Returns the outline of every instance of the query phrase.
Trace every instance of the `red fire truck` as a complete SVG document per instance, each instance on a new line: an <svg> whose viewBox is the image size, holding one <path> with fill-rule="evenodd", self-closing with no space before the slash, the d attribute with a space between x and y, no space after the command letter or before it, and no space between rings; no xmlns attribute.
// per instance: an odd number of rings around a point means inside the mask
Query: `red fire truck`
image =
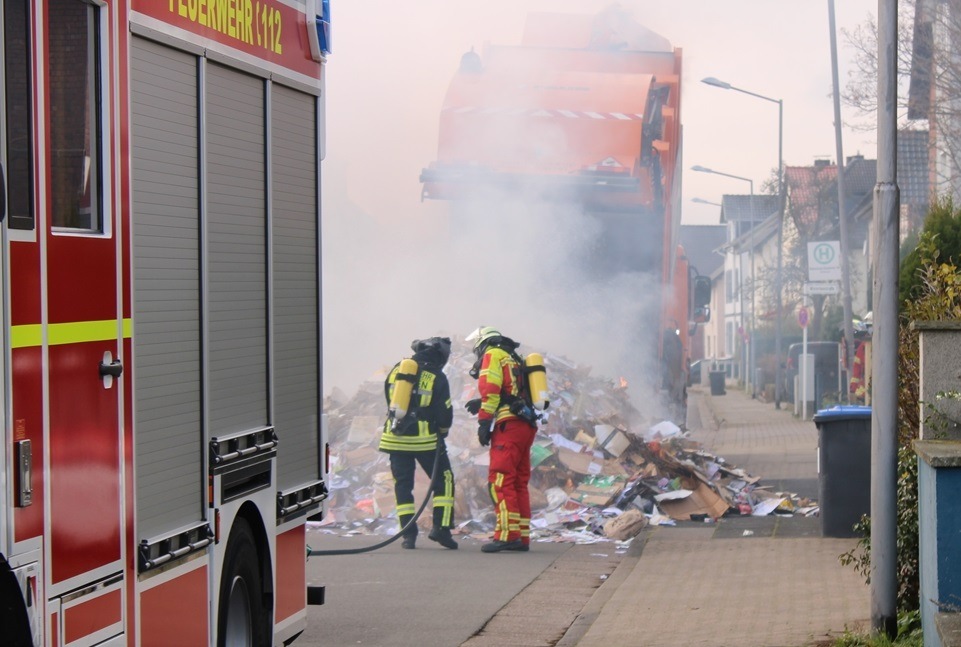
<svg viewBox="0 0 961 647"><path fill-rule="evenodd" d="M305 573L307 516L324 513L326 447L321 406L319 191L324 144L324 63L329 47L329 0L3 0L0 153L4 177L0 280L3 350L0 356L0 409L4 425L0 457L0 641L5 645L265 645L290 643L306 626L308 591ZM320 588L311 590L311 601L323 601Z"/></svg>

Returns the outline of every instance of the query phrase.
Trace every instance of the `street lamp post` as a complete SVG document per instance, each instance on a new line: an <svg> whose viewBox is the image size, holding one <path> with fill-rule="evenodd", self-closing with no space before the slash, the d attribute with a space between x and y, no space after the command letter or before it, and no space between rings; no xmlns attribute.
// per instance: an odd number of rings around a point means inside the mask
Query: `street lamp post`
<svg viewBox="0 0 961 647"><path fill-rule="evenodd" d="M751 234L750 241L751 312L749 342L750 346L746 358L745 367L747 374L745 384L751 386L752 397L756 397L757 389L756 379L755 318L756 291L755 270L755 229L756 225L753 183L751 179L714 170L701 166L694 166L690 169L697 172L715 174L748 182L750 187ZM743 283L743 269L741 275L741 288L739 292L741 296L741 327L744 328Z"/></svg>
<svg viewBox="0 0 961 647"><path fill-rule="evenodd" d="M737 91L778 105L778 190L779 212L777 232L777 265L775 281L776 307L775 364L776 375L775 380L775 408L780 409L781 402L782 376L781 357L782 335L782 299L781 290L783 259L783 225L786 196L783 167L783 100L769 97L736 87L726 82L713 77L707 77L701 81L709 85L723 89Z"/></svg>

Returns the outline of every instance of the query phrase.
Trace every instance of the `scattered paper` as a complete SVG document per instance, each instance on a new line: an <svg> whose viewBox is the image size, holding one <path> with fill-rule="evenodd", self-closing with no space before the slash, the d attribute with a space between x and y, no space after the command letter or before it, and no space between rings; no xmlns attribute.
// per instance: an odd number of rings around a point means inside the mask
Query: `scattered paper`
<svg viewBox="0 0 961 647"><path fill-rule="evenodd" d="M770 499L764 499L758 502L754 507L752 512L752 516L766 516L772 513L785 499L780 498L774 498Z"/></svg>

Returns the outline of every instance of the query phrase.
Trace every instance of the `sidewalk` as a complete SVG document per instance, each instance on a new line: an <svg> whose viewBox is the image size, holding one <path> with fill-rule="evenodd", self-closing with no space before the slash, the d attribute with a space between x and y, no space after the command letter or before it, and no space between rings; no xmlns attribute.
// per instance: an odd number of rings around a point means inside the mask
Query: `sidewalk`
<svg viewBox="0 0 961 647"><path fill-rule="evenodd" d="M846 630L870 626L870 596L868 584L849 566L841 566L837 557L855 546L856 539L822 538L818 517L727 517L714 524L687 523L653 528L635 539L634 546L557 645L563 647L641 646L646 647L798 647L821 644ZM817 499L817 429L814 423L796 420L785 403L779 411L772 404L755 401L738 388L729 388L725 396L711 396L707 388L695 387L690 392L689 429L707 450L761 478L761 484Z"/></svg>

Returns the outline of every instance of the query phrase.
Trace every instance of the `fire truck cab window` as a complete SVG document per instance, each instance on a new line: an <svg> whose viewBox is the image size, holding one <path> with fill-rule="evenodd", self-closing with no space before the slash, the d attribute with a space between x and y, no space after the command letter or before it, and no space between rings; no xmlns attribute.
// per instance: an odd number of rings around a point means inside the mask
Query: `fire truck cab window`
<svg viewBox="0 0 961 647"><path fill-rule="evenodd" d="M53 0L48 3L49 45L48 51L51 177L51 220L53 227L94 232L102 231L102 160L100 8L81 0Z"/></svg>
<svg viewBox="0 0 961 647"><path fill-rule="evenodd" d="M3 45L5 109L2 113L4 117L5 164L4 169L7 191L7 207L8 227L12 229L29 230L34 229L33 195L33 136L31 120L31 97L29 18L29 2L25 0L6 1L3 6Z"/></svg>

